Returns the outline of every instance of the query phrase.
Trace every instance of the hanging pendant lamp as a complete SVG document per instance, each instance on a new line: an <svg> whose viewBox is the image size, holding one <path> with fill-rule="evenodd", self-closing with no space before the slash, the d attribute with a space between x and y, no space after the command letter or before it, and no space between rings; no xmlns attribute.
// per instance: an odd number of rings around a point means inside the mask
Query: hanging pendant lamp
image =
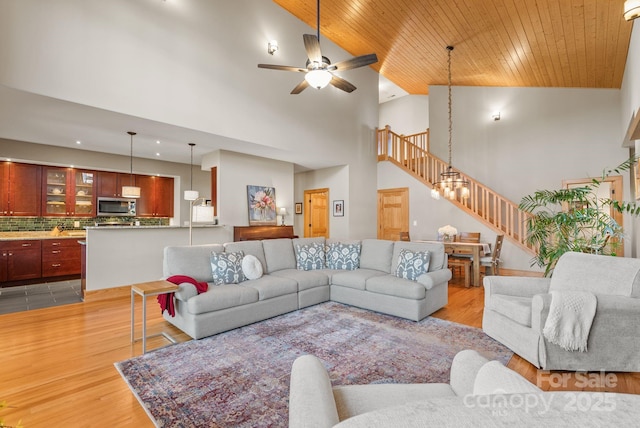
<svg viewBox="0 0 640 428"><path fill-rule="evenodd" d="M130 186L122 186L122 197L127 198L140 198L140 187L134 186L133 167L133 137L137 132L129 131L127 132L130 136Z"/></svg>
<svg viewBox="0 0 640 428"><path fill-rule="evenodd" d="M189 143L191 151L190 166L190 189L184 191L184 200L191 201L195 201L199 196L199 192L193 190L193 149L196 143Z"/></svg>
<svg viewBox="0 0 640 428"><path fill-rule="evenodd" d="M461 177L460 173L454 170L452 166L452 92L451 53L455 47L447 45L448 61L448 130L449 134L448 145L448 169L440 174L440 181L434 183L431 193L432 198L436 199L440 199L441 193L446 199L455 200L459 192L461 198L466 199L469 195L469 182Z"/></svg>

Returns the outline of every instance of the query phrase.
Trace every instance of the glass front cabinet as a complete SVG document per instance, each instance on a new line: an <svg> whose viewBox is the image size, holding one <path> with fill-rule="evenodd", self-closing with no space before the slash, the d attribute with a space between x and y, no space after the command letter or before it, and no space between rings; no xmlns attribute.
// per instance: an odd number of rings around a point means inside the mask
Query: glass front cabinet
<svg viewBox="0 0 640 428"><path fill-rule="evenodd" d="M95 193L95 172L71 168L45 167L43 185L43 205L42 210L43 216L78 216L91 217L95 216L96 211L95 206L96 202Z"/></svg>

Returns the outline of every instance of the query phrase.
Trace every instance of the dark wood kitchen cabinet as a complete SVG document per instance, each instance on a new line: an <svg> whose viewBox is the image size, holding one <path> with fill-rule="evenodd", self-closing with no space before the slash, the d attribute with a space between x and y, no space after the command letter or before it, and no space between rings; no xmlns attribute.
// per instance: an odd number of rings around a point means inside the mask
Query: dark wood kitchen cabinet
<svg viewBox="0 0 640 428"><path fill-rule="evenodd" d="M81 272L81 246L77 239L50 239L42 241L42 277L51 277L71 275L79 275Z"/></svg>
<svg viewBox="0 0 640 428"><path fill-rule="evenodd" d="M94 171L57 167L43 167L42 194L42 216L67 216L92 217L96 215L95 177Z"/></svg>
<svg viewBox="0 0 640 428"><path fill-rule="evenodd" d="M2 162L0 165L0 215L5 216L41 216L41 178L42 170L40 165L36 165L10 162Z"/></svg>
<svg viewBox="0 0 640 428"><path fill-rule="evenodd" d="M174 179L167 177L150 176L136 175L136 184L140 189L141 196L136 203L136 217L173 217L174 211Z"/></svg>
<svg viewBox="0 0 640 428"><path fill-rule="evenodd" d="M97 171L97 190L96 192L98 197L122 197L122 187L125 186L135 185L135 174L132 179L131 174L102 171Z"/></svg>
<svg viewBox="0 0 640 428"><path fill-rule="evenodd" d="M0 282L11 281L18 281L41 278L42 274L41 261L41 240L13 240L0 242Z"/></svg>

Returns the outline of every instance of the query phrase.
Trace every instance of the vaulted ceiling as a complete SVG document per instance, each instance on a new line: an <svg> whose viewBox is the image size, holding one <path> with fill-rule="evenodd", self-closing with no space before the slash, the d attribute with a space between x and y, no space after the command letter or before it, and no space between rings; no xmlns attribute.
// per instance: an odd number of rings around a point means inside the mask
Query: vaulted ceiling
<svg viewBox="0 0 640 428"><path fill-rule="evenodd" d="M452 55L453 85L464 86L569 87L582 88L620 88L622 81L633 23L623 19L623 0L321 0L320 18L321 38L326 37L354 56L375 52L380 60L372 68L411 94L427 94L429 85L445 85L447 81L447 45L455 46ZM316 28L317 0L272 0L312 27Z"/></svg>

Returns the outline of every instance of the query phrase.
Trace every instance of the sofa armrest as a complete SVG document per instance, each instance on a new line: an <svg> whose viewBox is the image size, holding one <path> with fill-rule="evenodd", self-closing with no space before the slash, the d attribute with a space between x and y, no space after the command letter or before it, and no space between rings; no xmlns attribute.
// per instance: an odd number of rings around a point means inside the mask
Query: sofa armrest
<svg viewBox="0 0 640 428"><path fill-rule="evenodd" d="M176 299L181 301L186 302L191 298L198 295L197 289L192 283L184 283L178 284L179 288L174 294Z"/></svg>
<svg viewBox="0 0 640 428"><path fill-rule="evenodd" d="M597 301L597 307L592 327L592 331L600 332L615 335L626 335L630 337L640 337L640 330L636 329L640 322L640 299L625 296L609 295L600 295L596 295ZM551 302L551 294L541 294L533 297L532 302L532 329L540 333L542 332L548 316Z"/></svg>
<svg viewBox="0 0 640 428"><path fill-rule="evenodd" d="M473 394L475 379L480 368L489 361L474 350L464 350L457 353L453 360L450 375L450 385L456 395L460 397Z"/></svg>
<svg viewBox="0 0 640 428"><path fill-rule="evenodd" d="M428 290L441 283L445 283L451 279L452 275L451 271L448 269L441 269L434 271L425 273L419 276L416 281L424 286Z"/></svg>
<svg viewBox="0 0 640 428"><path fill-rule="evenodd" d="M313 428L332 427L339 423L338 415L330 379L322 362L313 355L303 355L294 361L291 372L289 407L289 428L296 428L302 427Z"/></svg>

